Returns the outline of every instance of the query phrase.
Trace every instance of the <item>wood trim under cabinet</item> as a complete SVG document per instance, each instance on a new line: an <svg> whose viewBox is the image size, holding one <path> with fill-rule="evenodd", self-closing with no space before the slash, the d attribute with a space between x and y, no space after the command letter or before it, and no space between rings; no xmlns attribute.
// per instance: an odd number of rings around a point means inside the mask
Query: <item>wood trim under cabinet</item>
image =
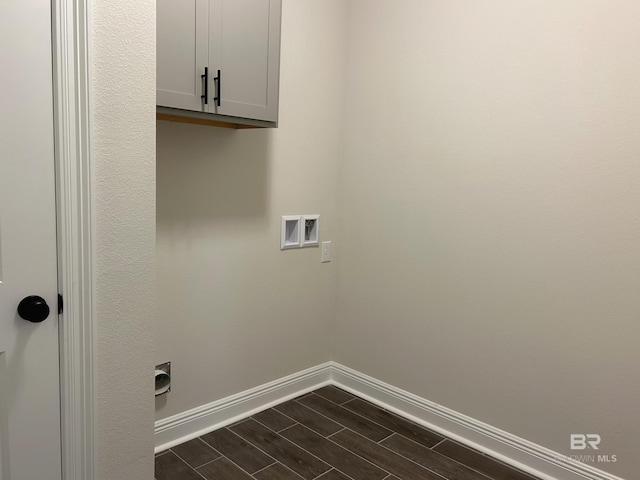
<svg viewBox="0 0 640 480"><path fill-rule="evenodd" d="M234 129L274 128L277 128L277 122L232 117L201 112L197 112L170 108L166 107L156 106L156 119L166 121L196 124Z"/></svg>
<svg viewBox="0 0 640 480"><path fill-rule="evenodd" d="M163 113L156 113L156 119L160 120L185 123L196 124L234 129L243 129L266 128L262 126L244 125L220 121L219 120L195 118Z"/></svg>

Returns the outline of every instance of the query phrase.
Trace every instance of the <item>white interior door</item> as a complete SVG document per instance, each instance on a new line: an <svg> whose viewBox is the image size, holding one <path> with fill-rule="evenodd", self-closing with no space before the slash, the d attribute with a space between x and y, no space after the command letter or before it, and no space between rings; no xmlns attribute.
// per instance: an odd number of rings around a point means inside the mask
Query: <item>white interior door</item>
<svg viewBox="0 0 640 480"><path fill-rule="evenodd" d="M61 480L61 463L56 242L51 49L51 5L49 0L0 0L0 152L0 480ZM23 304L22 315L32 320L23 319L16 311L22 299L38 295L50 308L50 314L40 322L46 310L42 302L32 298Z"/></svg>

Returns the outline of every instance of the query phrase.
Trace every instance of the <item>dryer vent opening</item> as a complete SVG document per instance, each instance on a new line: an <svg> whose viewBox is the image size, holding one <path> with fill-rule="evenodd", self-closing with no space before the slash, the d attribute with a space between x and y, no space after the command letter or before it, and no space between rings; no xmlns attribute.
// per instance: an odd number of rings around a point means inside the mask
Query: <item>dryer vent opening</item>
<svg viewBox="0 0 640 480"><path fill-rule="evenodd" d="M155 367L155 396L162 395L168 393L171 389L171 381L170 362L165 363Z"/></svg>

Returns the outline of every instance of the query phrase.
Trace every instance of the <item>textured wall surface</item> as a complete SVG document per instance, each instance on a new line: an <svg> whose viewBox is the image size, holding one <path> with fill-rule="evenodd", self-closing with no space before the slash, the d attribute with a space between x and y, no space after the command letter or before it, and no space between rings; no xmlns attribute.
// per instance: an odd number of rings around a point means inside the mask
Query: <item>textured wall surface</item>
<svg viewBox="0 0 640 480"><path fill-rule="evenodd" d="M339 300L334 360L569 456L571 433L601 434L600 454L617 455L617 463L591 462L594 466L628 478L637 478L637 446L640 435L640 356L638 352L640 301L640 56L639 2L633 1L403 1L352 0L350 6L342 212Z"/></svg>
<svg viewBox="0 0 640 480"><path fill-rule="evenodd" d="M640 63L637 1L454 1L416 0L284 1L280 129L236 131L157 122L158 188L157 230L159 306L155 362L173 361L174 384L171 394L156 402L156 418L165 418L330 359L336 361L569 456L570 433L600 433L600 454L617 456L617 463L592 463L595 467L634 479L640 396L637 316L640 311L640 195L639 191ZM297 213L321 213L321 240L338 240L333 264L320 265L318 249L279 252L279 216ZM124 146L103 142L104 154L116 164L102 166L118 172ZM136 326L126 326L123 334L134 333L147 346ZM116 328L107 337L117 345ZM124 13L147 6L128 6Z"/></svg>
<svg viewBox="0 0 640 480"><path fill-rule="evenodd" d="M335 262L321 265L319 248L280 251L280 216L296 214L320 214L320 240L336 240L337 170L341 153L342 127L342 97L345 3L340 0L283 1L279 129L235 130L165 122L157 122L157 227L159 310L157 329L156 362L172 361L172 392L156 400L157 419L161 419L330 360L333 326L335 319Z"/></svg>
<svg viewBox="0 0 640 480"><path fill-rule="evenodd" d="M94 201L94 217L96 338L97 478L101 480L148 480L153 478L153 355L155 324L155 132L155 1L93 0L92 5L92 68Z"/></svg>

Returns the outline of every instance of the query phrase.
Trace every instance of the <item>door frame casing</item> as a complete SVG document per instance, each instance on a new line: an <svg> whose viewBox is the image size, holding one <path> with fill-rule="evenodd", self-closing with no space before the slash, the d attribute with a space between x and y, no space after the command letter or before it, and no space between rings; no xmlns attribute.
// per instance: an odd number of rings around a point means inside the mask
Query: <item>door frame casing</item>
<svg viewBox="0 0 640 480"><path fill-rule="evenodd" d="M90 135L92 114L90 100L90 0L52 0L52 31L54 126L56 177L56 202L58 239L58 274L59 290L64 300L64 311L60 318L60 380L62 471L62 480L94 480L95 474L94 343L94 336L92 218L92 167Z"/></svg>

